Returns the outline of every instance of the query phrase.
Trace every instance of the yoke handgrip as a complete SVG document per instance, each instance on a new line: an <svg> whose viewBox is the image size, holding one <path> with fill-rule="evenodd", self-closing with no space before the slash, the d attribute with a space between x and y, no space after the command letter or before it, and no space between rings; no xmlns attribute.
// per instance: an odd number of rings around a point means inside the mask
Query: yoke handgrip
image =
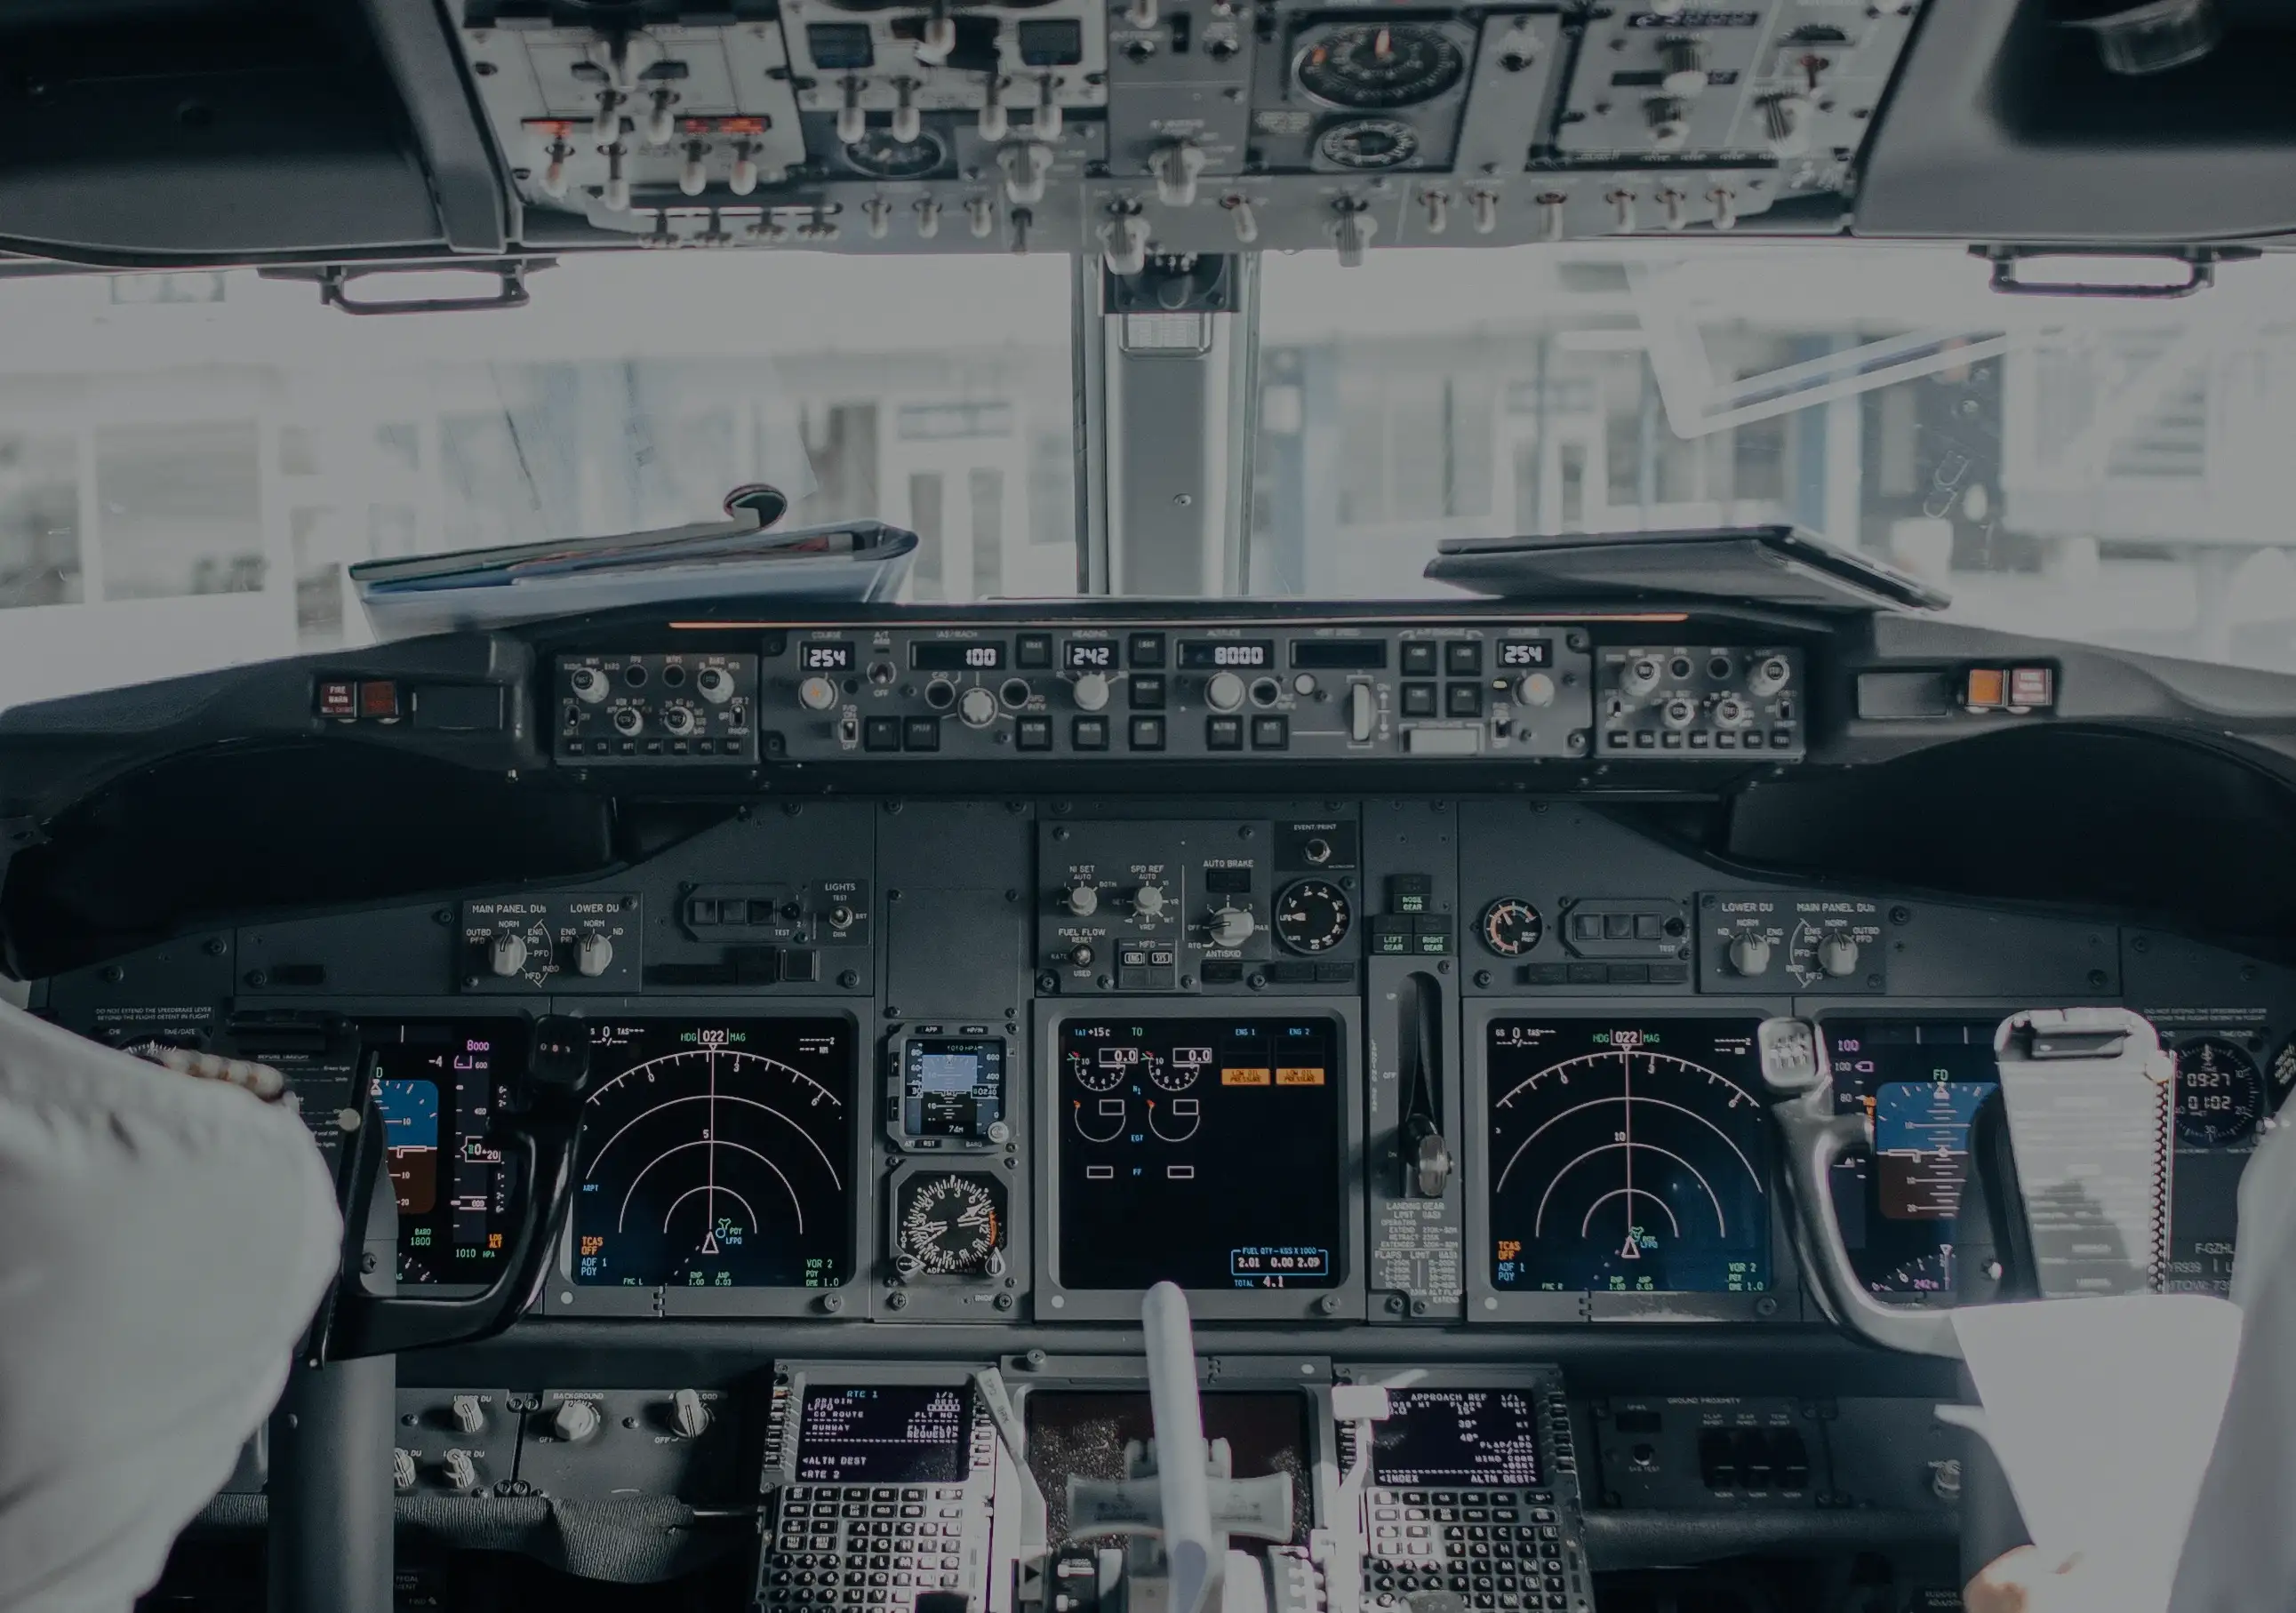
<svg viewBox="0 0 2296 1613"><path fill-rule="evenodd" d="M1812 1273L1827 1308L1836 1320L1878 1347L1903 1352L1958 1360L1961 1355L1950 1312L1887 1304L1870 1294L1857 1273L1832 1200L1832 1173L1837 1161L1874 1151L1873 1121L1864 1110L1836 1114L1821 1040L1814 1028L1800 1020L1777 1019L1765 1022L1759 1030L1764 1076L1775 1099L1772 1110L1786 1155L1788 1195L1812 1257Z"/></svg>
<svg viewBox="0 0 2296 1613"><path fill-rule="evenodd" d="M358 1139L342 1183L345 1229L344 1265L332 1307L323 1314L311 1354L316 1361L344 1361L486 1339L509 1329L539 1292L570 1206L587 1069L587 1037L581 1021L556 1015L537 1020L525 1076L512 1085L512 1100L490 1137L518 1172L512 1232L501 1267L483 1293L460 1297L379 1295L364 1292L355 1278L371 1197L377 1191L385 1142L373 1096L376 1060L372 1056L362 1065Z"/></svg>

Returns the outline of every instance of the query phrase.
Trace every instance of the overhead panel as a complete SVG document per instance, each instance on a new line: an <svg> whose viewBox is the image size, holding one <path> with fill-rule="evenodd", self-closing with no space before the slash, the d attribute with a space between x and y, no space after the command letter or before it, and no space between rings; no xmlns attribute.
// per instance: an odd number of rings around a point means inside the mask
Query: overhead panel
<svg viewBox="0 0 2296 1613"><path fill-rule="evenodd" d="M1737 226L1793 198L1847 197L1874 116L1916 16L1915 0L1765 0L1730 8L1674 4L1380 8L1289 0L1248 9L1223 0L903 5L808 0L734 12L652 4L644 27L601 32L594 12L543 0L469 0L459 34L537 244L603 232L668 246L797 247L867 252L1100 252L1116 274L1136 274L1150 258L1258 249L1333 250L1349 263L1393 245L1497 244Z"/></svg>

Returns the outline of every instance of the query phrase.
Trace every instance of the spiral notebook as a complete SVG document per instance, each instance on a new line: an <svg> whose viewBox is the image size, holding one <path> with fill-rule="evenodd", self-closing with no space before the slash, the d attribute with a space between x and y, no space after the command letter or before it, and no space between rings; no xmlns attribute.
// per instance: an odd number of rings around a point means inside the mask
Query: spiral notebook
<svg viewBox="0 0 2296 1613"><path fill-rule="evenodd" d="M2060 1010L2018 1015L2004 1025L1997 1048L2019 1181L2023 1194L2039 1291L2046 1298L2163 1292L2168 1280L2173 1175L2174 1064L2147 1022L2122 1010Z"/></svg>

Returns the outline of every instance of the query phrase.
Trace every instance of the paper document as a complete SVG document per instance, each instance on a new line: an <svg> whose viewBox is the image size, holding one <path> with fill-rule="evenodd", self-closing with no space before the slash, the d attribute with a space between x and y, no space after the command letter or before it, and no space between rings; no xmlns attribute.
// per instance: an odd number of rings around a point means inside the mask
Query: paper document
<svg viewBox="0 0 2296 1613"><path fill-rule="evenodd" d="M1999 1460L2037 1549L2052 1562L2077 1555L2091 1613L2162 1613L2225 1408L2242 1329L2242 1313L2227 1301L2202 1295L2135 1295L1961 1308L1954 1325L1983 1408L1977 1425Z"/></svg>

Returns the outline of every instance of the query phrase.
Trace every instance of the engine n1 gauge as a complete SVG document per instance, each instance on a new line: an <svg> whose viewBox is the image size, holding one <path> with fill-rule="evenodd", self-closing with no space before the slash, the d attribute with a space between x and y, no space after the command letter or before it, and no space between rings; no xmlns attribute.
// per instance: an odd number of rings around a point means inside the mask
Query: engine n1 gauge
<svg viewBox="0 0 2296 1613"><path fill-rule="evenodd" d="M923 1024L895 1036L889 1045L885 1130L893 1143L906 1151L980 1152L1003 1147L1011 1138L1006 1091L1007 1043L979 1024L956 1027Z"/></svg>

